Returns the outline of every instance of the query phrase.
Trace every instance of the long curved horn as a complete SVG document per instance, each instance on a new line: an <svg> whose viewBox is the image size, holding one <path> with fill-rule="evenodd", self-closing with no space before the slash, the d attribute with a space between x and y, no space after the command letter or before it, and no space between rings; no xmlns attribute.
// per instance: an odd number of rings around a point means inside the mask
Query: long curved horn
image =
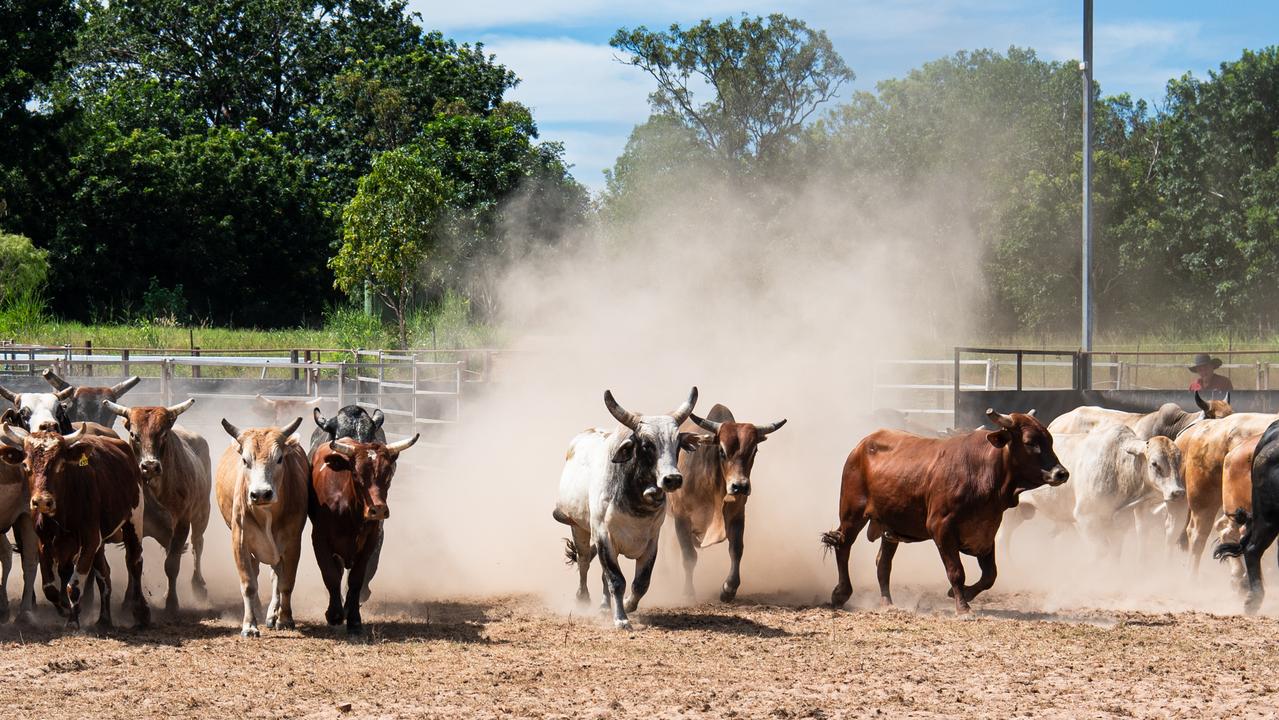
<svg viewBox="0 0 1279 720"><path fill-rule="evenodd" d="M675 419L677 424L681 423L689 417L696 403L698 395L698 389L694 386L691 390L688 399L681 405L669 414Z"/></svg>
<svg viewBox="0 0 1279 720"><path fill-rule="evenodd" d="M711 421L700 417L695 414L690 413L689 418L698 426L712 433L717 433L722 423L722 422Z"/></svg>
<svg viewBox="0 0 1279 720"><path fill-rule="evenodd" d="M991 408L987 408L986 414L992 422L1001 427L1009 430L1015 426L1014 422L1011 417L1000 413Z"/></svg>
<svg viewBox="0 0 1279 720"><path fill-rule="evenodd" d="M381 409L375 408L373 412L370 416L375 430L382 427L385 420L385 415Z"/></svg>
<svg viewBox="0 0 1279 720"><path fill-rule="evenodd" d="M234 439L238 441L242 431L223 417L221 424L225 431Z"/></svg>
<svg viewBox="0 0 1279 720"><path fill-rule="evenodd" d="M411 447L417 442L420 437L420 433L416 433L413 437L387 445L387 450L397 455Z"/></svg>
<svg viewBox="0 0 1279 720"><path fill-rule="evenodd" d="M192 407L195 401L195 398L189 398L189 399L176 405L167 407L166 410L174 415L180 415Z"/></svg>
<svg viewBox="0 0 1279 720"><path fill-rule="evenodd" d="M113 398L117 399L137 385L140 381L139 376L132 376L109 388Z"/></svg>
<svg viewBox="0 0 1279 720"><path fill-rule="evenodd" d="M354 448L347 444L335 441L331 441L329 444L330 451L338 453L347 457L353 457L356 452Z"/></svg>
<svg viewBox="0 0 1279 720"><path fill-rule="evenodd" d="M782 419L782 420L766 425L760 425L758 424L754 425L757 432L763 436L766 436L779 429L786 424L787 419Z"/></svg>
<svg viewBox="0 0 1279 720"><path fill-rule="evenodd" d="M29 433L25 429L18 426L12 425L7 422L3 424L2 434L5 439L11 440L21 444Z"/></svg>
<svg viewBox="0 0 1279 720"><path fill-rule="evenodd" d="M58 400L61 401L69 399L74 393L76 387L70 386L54 393Z"/></svg>
<svg viewBox="0 0 1279 720"><path fill-rule="evenodd" d="M56 390L62 390L72 385L54 372L53 368L46 368L41 374L44 379Z"/></svg>
<svg viewBox="0 0 1279 720"><path fill-rule="evenodd" d="M313 418L316 425L321 428L327 431L326 424L327 421L321 413L320 408L317 407L313 409Z"/></svg>
<svg viewBox="0 0 1279 720"><path fill-rule="evenodd" d="M1230 403L1231 392L1227 391L1223 400L1228 406Z"/></svg>
<svg viewBox="0 0 1279 720"><path fill-rule="evenodd" d="M611 415L619 422L630 429L635 430L639 424L641 416L635 413L625 410L614 398L610 390L606 390L604 394L604 402Z"/></svg>
<svg viewBox="0 0 1279 720"><path fill-rule="evenodd" d="M78 428L71 433L63 436L64 441L67 445L71 445L80 440L85 434L87 425L81 421Z"/></svg>
<svg viewBox="0 0 1279 720"><path fill-rule="evenodd" d="M18 401L17 399L20 394L16 394L0 385L0 397L2 397L17 405Z"/></svg>
<svg viewBox="0 0 1279 720"><path fill-rule="evenodd" d="M286 437L290 436L295 432L296 432L302 421L302 417L299 416L287 426L281 429L281 433Z"/></svg>
<svg viewBox="0 0 1279 720"><path fill-rule="evenodd" d="M1202 410L1206 412L1210 410L1208 404L1203 400L1198 391L1194 391L1194 396L1196 405Z"/></svg>
<svg viewBox="0 0 1279 720"><path fill-rule="evenodd" d="M129 408L126 407L105 399L101 401L101 405L120 417L127 417Z"/></svg>

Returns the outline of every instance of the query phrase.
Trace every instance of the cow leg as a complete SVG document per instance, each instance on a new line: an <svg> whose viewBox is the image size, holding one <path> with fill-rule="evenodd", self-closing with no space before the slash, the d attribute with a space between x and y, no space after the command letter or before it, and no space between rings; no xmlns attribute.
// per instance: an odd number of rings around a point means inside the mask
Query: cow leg
<svg viewBox="0 0 1279 720"><path fill-rule="evenodd" d="M190 530L190 523L179 521L176 526L167 551L164 568L168 583L165 609L167 614L174 615L179 611L179 604L176 587L181 564L181 560Z"/></svg>
<svg viewBox="0 0 1279 720"><path fill-rule="evenodd" d="M70 606L67 626L79 628L82 590L88 583L102 545L100 534L92 531L87 531L82 538L80 545L80 550L73 567L73 572L65 590Z"/></svg>
<svg viewBox="0 0 1279 720"><path fill-rule="evenodd" d="M1254 517L1248 532L1248 542L1244 550L1244 559L1249 587L1249 591L1245 605L1245 609L1248 614L1256 614L1260 607L1265 594L1261 565L1262 556L1279 535L1279 526L1265 518Z"/></svg>
<svg viewBox="0 0 1279 720"><path fill-rule="evenodd" d="M625 589L625 579L617 559L616 555L606 541L601 540L596 543L596 553L600 560L608 592L607 597L611 603L613 611L615 627L619 629L630 629L631 625L624 609L623 596Z"/></svg>
<svg viewBox="0 0 1279 720"><path fill-rule="evenodd" d="M66 606L65 597L60 588L65 586L65 582L60 583L61 574L60 569L55 567L51 554L51 548L42 546L40 551L38 560L42 582L42 589L46 599L54 606L59 615L65 615Z"/></svg>
<svg viewBox="0 0 1279 720"><path fill-rule="evenodd" d="M258 589L258 563L253 558L248 549L243 547L243 541L239 536L241 531L233 531L233 540L232 545L234 561L240 576L243 604L243 612L241 637L260 637L260 632L258 625L259 610Z"/></svg>
<svg viewBox="0 0 1279 720"><path fill-rule="evenodd" d="M292 614L291 597L295 584L298 563L300 558L301 548L300 543L294 543L283 552L281 562L274 568L276 575L272 588L277 589L275 623L273 627L277 629L294 629L296 625Z"/></svg>
<svg viewBox="0 0 1279 720"><path fill-rule="evenodd" d="M590 536L589 531L580 529L574 526L572 530L575 553L575 561L578 567L579 577L579 586L577 594L577 600L580 606L589 606L590 599L587 587L587 580L590 566L595 554L595 548L590 542Z"/></svg>
<svg viewBox="0 0 1279 720"><path fill-rule="evenodd" d="M360 599L361 604L367 602L371 594L370 584L377 570L384 538L384 532L382 528L379 528L375 544L372 551L365 577L361 590Z"/></svg>
<svg viewBox="0 0 1279 720"><path fill-rule="evenodd" d="M266 623L268 628L272 629L276 629L280 602L280 564L270 566L272 579L271 584L271 598L266 611Z"/></svg>
<svg viewBox="0 0 1279 720"><path fill-rule="evenodd" d="M610 611L611 607L611 587L609 575L602 570L601 574L602 590L602 598L599 610L602 614ZM592 546L592 555L597 555L598 551ZM603 568L603 564L601 559L601 568Z"/></svg>
<svg viewBox="0 0 1279 720"><path fill-rule="evenodd" d="M1024 523L1034 517L1036 510L1034 506L1023 501L1016 507L1009 509L1003 515L1000 528L997 532L996 539L1001 554L1006 558L1011 557L1011 539L1014 532Z"/></svg>
<svg viewBox="0 0 1279 720"><path fill-rule="evenodd" d="M193 573L191 583L191 588L196 599L202 603L207 602L208 595L205 581L202 572L202 555L204 547L204 533L207 528L208 520L208 514L206 511L203 517L191 523L191 535L190 539L193 562Z"/></svg>
<svg viewBox="0 0 1279 720"><path fill-rule="evenodd" d="M111 614L111 583L110 568L105 556L105 551L102 547L94 556L94 578L98 591L100 605L97 626L104 629L113 627L113 622Z"/></svg>
<svg viewBox="0 0 1279 720"><path fill-rule="evenodd" d="M341 595L343 568L336 557L326 538L313 527L312 536L313 548L325 586L329 595L329 601L325 615L328 625L337 625L343 623L345 616Z"/></svg>
<svg viewBox="0 0 1279 720"><path fill-rule="evenodd" d="M965 572L960 555L958 541L947 528L935 534L934 538L951 586L949 596L954 598L957 614L964 614L969 613L971 609L967 600L964 586Z"/></svg>
<svg viewBox="0 0 1279 720"><path fill-rule="evenodd" d="M720 601L727 603L733 601L740 586L740 564L744 549L744 531L745 515L744 510L739 510L737 514L727 522L726 530L729 549L730 563L730 570L721 590Z"/></svg>
<svg viewBox="0 0 1279 720"><path fill-rule="evenodd" d="M7 531L0 533L0 622L7 622L9 615L9 602L7 592L9 578L13 564L13 547L8 538Z"/></svg>
<svg viewBox="0 0 1279 720"><path fill-rule="evenodd" d="M1200 562L1219 508L1215 506L1210 506L1206 508L1192 508L1187 528L1187 536L1190 555L1190 568L1192 575L1197 575L1200 567Z"/></svg>
<svg viewBox="0 0 1279 720"><path fill-rule="evenodd" d="M890 591L890 578L893 559L900 544L883 537L876 557L877 577L881 594L881 606L887 607L893 604Z"/></svg>
<svg viewBox="0 0 1279 720"><path fill-rule="evenodd" d="M39 561L38 541L30 515L24 514L19 517L14 526L15 536L19 544L23 573L23 587L21 605L14 622L25 624L34 623L35 592L37 568Z"/></svg>
<svg viewBox="0 0 1279 720"><path fill-rule="evenodd" d="M970 601L982 592L993 587L997 574L996 559L995 551L993 550L977 557L981 573L979 579L975 584L964 589L964 599Z"/></svg>
<svg viewBox="0 0 1279 720"><path fill-rule="evenodd" d="M1243 535L1244 527L1235 523L1233 518L1227 514L1217 518L1214 530L1218 537L1220 543L1239 543ZM1242 593L1248 590L1247 572L1242 558L1229 556L1224 559L1229 567L1232 581L1238 591Z"/></svg>
<svg viewBox="0 0 1279 720"><path fill-rule="evenodd" d="M823 543L835 550L838 581L832 593L831 604L837 608L841 607L851 598L852 588L849 570L849 563L852 544L868 520L864 515L865 501L842 514L839 530L823 534Z"/></svg>
<svg viewBox="0 0 1279 720"><path fill-rule="evenodd" d="M675 532L681 548L685 580L683 594L688 599L693 599L695 593L693 579L694 571L698 558L697 549L692 536L691 524L685 518L675 518Z"/></svg>
<svg viewBox="0 0 1279 720"><path fill-rule="evenodd" d="M362 551L358 553L348 575L348 582L347 595L344 608L346 617L348 635L359 635L364 634L360 609L362 591L365 586L365 580L374 554L378 546L375 540L371 538ZM377 536L381 536L382 530L380 526L375 531Z"/></svg>
<svg viewBox="0 0 1279 720"><path fill-rule="evenodd" d="M126 592L126 596L131 605L136 628L146 628L150 623L150 611L143 588L143 557L142 536L143 526L140 508L137 508L134 519L125 523L122 530L128 576L128 587L133 589L132 593Z"/></svg>
<svg viewBox="0 0 1279 720"><path fill-rule="evenodd" d="M651 540L643 555L636 562L636 572L633 580L630 594L625 601L625 608L627 612L635 612L641 599L647 592L651 581L651 577L658 551L658 537L656 534Z"/></svg>

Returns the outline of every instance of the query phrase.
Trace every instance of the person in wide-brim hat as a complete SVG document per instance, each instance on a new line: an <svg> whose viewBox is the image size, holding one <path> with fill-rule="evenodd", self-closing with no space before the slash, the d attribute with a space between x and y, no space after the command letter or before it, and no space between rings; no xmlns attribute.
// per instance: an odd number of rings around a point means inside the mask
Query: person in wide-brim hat
<svg viewBox="0 0 1279 720"><path fill-rule="evenodd" d="M1233 389L1232 383L1228 377L1216 373L1215 370L1221 367L1223 361L1219 358L1213 358L1209 354L1201 353L1196 355L1188 369L1198 374L1197 378L1192 382L1189 388L1192 391L1215 391L1228 392Z"/></svg>

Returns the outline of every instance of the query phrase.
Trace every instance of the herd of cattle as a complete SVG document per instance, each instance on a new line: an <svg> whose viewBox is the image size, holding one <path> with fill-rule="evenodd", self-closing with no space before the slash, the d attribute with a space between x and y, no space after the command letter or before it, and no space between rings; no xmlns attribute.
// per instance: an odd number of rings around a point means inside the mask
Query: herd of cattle
<svg viewBox="0 0 1279 720"><path fill-rule="evenodd" d="M325 620L356 635L363 630L360 612L378 563L396 460L419 436L388 444L381 413L349 405L328 419L316 407L309 451L299 442L300 402L262 400L275 419L271 426L242 428L222 419L229 442L214 471L207 439L175 423L195 399L171 406L127 407L117 401L139 381L135 377L110 387L75 387L46 370L53 393L0 392L12 405L0 418L0 615L8 616L7 586L16 546L24 578L18 622L33 622L37 566L46 599L74 627L96 588L100 625L112 625L110 568L103 549L107 543L123 544L128 581L123 601L140 627L151 619L142 583L144 537L153 537L165 550L166 612L177 611L177 575L189 542L193 564L191 588L198 599L207 597L201 562L212 497L227 524L244 604L242 636L260 635L259 566L270 566L273 586L264 622L271 628L293 628L291 600L306 522L329 599ZM1113 553L1126 536L1147 537L1157 527L1167 549L1185 551L1195 571L1212 530L1221 538L1214 555L1228 561L1253 613L1262 601L1260 557L1279 534L1279 417L1260 413L1233 413L1228 399L1205 401L1196 393L1196 413L1170 403L1146 414L1082 406L1043 425L1033 412L1007 414L987 410L992 427L938 436L895 429L879 429L861 440L844 463L836 529L822 535L822 543L835 551L838 579L830 601L839 608L852 596L848 558L858 533L880 542L876 563L882 603L891 605L890 576L898 543L933 540L940 554L958 613L996 580L996 544L1005 552L1018 525L1042 517L1056 530L1072 528L1099 553ZM578 600L588 603L587 575L595 557L603 569L603 607L623 629L648 589L668 508L682 551L688 596L699 550L727 540L731 565L719 598L731 602L739 589L747 501L757 447L787 422L741 423L721 404L702 418L695 414L696 387L683 403L667 414L645 415L624 409L607 390L603 401L619 427L583 431L569 444L553 518L571 529L565 553L579 571ZM961 553L976 557L982 574L975 584L966 585ZM637 561L629 594L618 557ZM112 429L119 419L126 437Z"/></svg>
<svg viewBox="0 0 1279 720"><path fill-rule="evenodd" d="M0 437L0 614L8 615L7 584L15 550L6 535L12 528L23 567L23 588L17 622L33 622L37 564L46 598L71 626L78 626L81 606L97 589L100 626L112 626L110 568L103 549L108 542L124 544L128 580L124 600L138 626L149 624L150 612L142 586L142 538L151 536L166 550L167 612L177 611L176 577L189 539L193 562L192 589L197 598L207 597L200 563L213 495L231 534L231 551L239 575L244 604L242 635L257 637L262 616L256 583L261 563L272 568L272 589L265 623L272 628L293 627L291 595L300 558L303 528L310 519L312 545L329 597L326 620L356 635L362 631L360 611L380 554L383 522L389 515L387 499L398 456L416 442L419 436L387 444L381 411L368 412L354 404L325 419L316 407L309 453L295 434L303 418L278 426L239 428L223 418L221 425L231 439L213 473L207 439L175 423L194 403L194 398L170 407L127 407L116 402L139 381L134 377L112 387L72 387L50 370L44 373L54 393L14 393L0 386L0 394L14 405L3 413ZM111 428L121 418L126 440ZM273 407L277 416L295 403ZM347 575L347 593L342 597L342 575Z"/></svg>

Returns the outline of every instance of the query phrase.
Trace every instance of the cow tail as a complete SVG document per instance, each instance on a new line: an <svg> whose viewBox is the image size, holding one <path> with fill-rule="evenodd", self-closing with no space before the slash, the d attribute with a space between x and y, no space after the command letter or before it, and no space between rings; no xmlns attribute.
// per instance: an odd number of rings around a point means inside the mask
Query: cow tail
<svg viewBox="0 0 1279 720"><path fill-rule="evenodd" d="M565 563L571 565L579 563L580 551L573 539L565 538Z"/></svg>
<svg viewBox="0 0 1279 720"><path fill-rule="evenodd" d="M835 550L844 545L846 541L845 534L841 531L837 529L823 533L821 536L821 543L824 547L823 552L824 555L832 550Z"/></svg>
<svg viewBox="0 0 1279 720"><path fill-rule="evenodd" d="M1242 508L1238 508L1230 517L1236 524L1245 528L1239 541L1232 543L1220 543L1213 549L1213 559L1222 560L1229 557L1234 558L1242 556L1250 538L1251 526L1251 515Z"/></svg>

